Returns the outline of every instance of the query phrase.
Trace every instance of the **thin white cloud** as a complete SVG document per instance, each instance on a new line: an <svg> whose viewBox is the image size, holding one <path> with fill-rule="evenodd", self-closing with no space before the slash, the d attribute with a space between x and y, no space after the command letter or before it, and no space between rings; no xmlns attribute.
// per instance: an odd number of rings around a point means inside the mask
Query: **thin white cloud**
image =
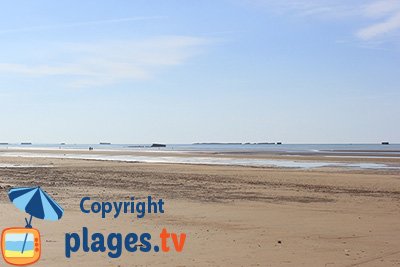
<svg viewBox="0 0 400 267"><path fill-rule="evenodd" d="M387 41L391 39L387 38L383 39L389 35L395 36L396 33L400 31L400 0L373 0L367 1L356 0L352 1L344 0L289 0L285 1L273 0L247 0L247 2L258 5L263 5L271 10L281 14L288 13L293 13L300 16L314 17L320 19L356 19L363 22L366 25L355 32L355 37L362 41L375 41L380 38Z"/></svg>
<svg viewBox="0 0 400 267"><path fill-rule="evenodd" d="M396 31L400 30L400 0L387 0L383 1L376 1L369 4L364 7L363 12L364 17L380 18L381 20L363 28L358 31L356 35L363 40L371 40L391 33L395 33Z"/></svg>
<svg viewBox="0 0 400 267"><path fill-rule="evenodd" d="M362 29L357 32L357 36L362 39L364 40L368 40L381 36L385 34L391 33L395 31L400 29L400 12L398 12L398 13L394 15L382 22L377 23Z"/></svg>
<svg viewBox="0 0 400 267"><path fill-rule="evenodd" d="M43 63L37 60L33 62L20 63L0 62L0 74L15 75L22 77L27 76L34 77L63 76L67 77L69 86L80 87L102 86L127 81L131 81L144 80L152 78L158 70L167 67L177 66L185 63L191 58L202 52L205 46L212 42L210 39L187 36L164 36L162 37L150 38L143 40L97 43L73 43L58 45L52 49L55 56L50 61L54 64L49 64L49 58L43 59ZM56 55L62 55L60 58Z"/></svg>
<svg viewBox="0 0 400 267"><path fill-rule="evenodd" d="M102 20L88 21L69 23L62 24L44 25L35 26L19 28L4 29L0 29L0 34L16 33L21 32L30 32L37 31L50 30L66 28L71 28L75 27L88 26L106 24L118 23L149 20L154 20L165 19L165 16L139 16L137 17L122 18L112 19L106 19Z"/></svg>

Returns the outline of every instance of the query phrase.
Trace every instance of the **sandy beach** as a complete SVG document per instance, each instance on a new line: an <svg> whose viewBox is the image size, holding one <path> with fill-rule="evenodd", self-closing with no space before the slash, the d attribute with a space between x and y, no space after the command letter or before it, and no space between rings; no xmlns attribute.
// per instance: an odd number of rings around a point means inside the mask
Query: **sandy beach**
<svg viewBox="0 0 400 267"><path fill-rule="evenodd" d="M177 267L400 267L400 0L336 1L332 0L134 1L104 1L59 0L55 1L2 1L0 21L0 266L85 267L125 267L144 266Z"/></svg>
<svg viewBox="0 0 400 267"><path fill-rule="evenodd" d="M400 169L361 169L330 167L309 169L189 164L170 164L106 161L81 159L1 156L0 183L2 191L0 195L0 227L24 226L24 215L8 201L7 190L12 187L39 185L56 198L65 209L65 214L60 222L51 222L34 220L33 225L42 232L42 257L36 266L87 266L154 266L400 266ZM65 234L72 232L80 233L85 225L92 232L112 233L148 232L155 236L164 228L177 233L186 232L187 238L183 252L157 253L129 253L124 251L119 259L111 259L104 253L86 253L81 250L65 259ZM165 200L165 214L149 214L140 220L130 214L123 214L118 219L110 218L103 219L97 214L83 214L78 207L82 196L89 196L98 201L122 201L131 197L142 199L149 195ZM400 159L390 159L377 161L397 165ZM357 162L361 160L347 157L341 160ZM314 161L321 156L310 155ZM263 155L267 158L279 156Z"/></svg>

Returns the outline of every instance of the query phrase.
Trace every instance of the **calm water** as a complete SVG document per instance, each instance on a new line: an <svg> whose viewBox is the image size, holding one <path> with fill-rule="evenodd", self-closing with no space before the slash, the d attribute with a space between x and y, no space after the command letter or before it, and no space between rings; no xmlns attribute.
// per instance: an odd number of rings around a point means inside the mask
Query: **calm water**
<svg viewBox="0 0 400 267"><path fill-rule="evenodd" d="M9 148L26 148L49 149L87 149L92 146L95 150L99 149L104 150L127 150L138 151L143 150L166 151L197 151L236 152L289 152L293 153L298 152L322 152L349 151L360 153L364 153L367 151L373 151L380 153L390 152L392 154L400 154L400 144L380 145L382 144L286 144L278 145L262 144L258 145L246 144L167 144L167 147L163 148L150 148L151 144L112 144L108 145L92 144L67 144L63 145L57 144L33 144L29 145L13 144L6 145L0 145L0 149Z"/></svg>

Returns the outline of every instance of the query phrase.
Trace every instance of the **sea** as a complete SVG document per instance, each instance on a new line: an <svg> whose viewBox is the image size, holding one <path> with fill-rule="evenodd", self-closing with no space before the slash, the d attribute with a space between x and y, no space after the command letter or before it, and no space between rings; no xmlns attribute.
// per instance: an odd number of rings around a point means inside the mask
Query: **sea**
<svg viewBox="0 0 400 267"><path fill-rule="evenodd" d="M36 149L58 149L87 150L90 146L96 150L109 150L148 151L170 151L215 152L286 152L290 153L303 152L335 152L370 153L383 153L400 154L400 144L390 144L386 145L378 144L252 144L226 143L228 144L218 143L180 144L166 144L166 147L151 147L152 144L115 144L111 143L101 144L71 144L67 143L51 144L47 144L31 143L27 144L19 143L0 143L0 149L8 148L13 149L29 148Z"/></svg>

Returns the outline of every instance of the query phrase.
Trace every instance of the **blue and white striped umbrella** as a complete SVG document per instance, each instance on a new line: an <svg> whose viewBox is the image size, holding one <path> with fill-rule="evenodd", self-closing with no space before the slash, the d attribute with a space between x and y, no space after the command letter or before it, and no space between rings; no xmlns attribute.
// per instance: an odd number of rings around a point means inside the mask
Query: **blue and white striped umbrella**
<svg viewBox="0 0 400 267"><path fill-rule="evenodd" d="M15 188L11 189L8 193L10 199L18 209L24 211L32 216L37 218L46 220L55 221L59 220L62 216L64 212L60 205L55 202L50 196L39 187L32 188Z"/></svg>

